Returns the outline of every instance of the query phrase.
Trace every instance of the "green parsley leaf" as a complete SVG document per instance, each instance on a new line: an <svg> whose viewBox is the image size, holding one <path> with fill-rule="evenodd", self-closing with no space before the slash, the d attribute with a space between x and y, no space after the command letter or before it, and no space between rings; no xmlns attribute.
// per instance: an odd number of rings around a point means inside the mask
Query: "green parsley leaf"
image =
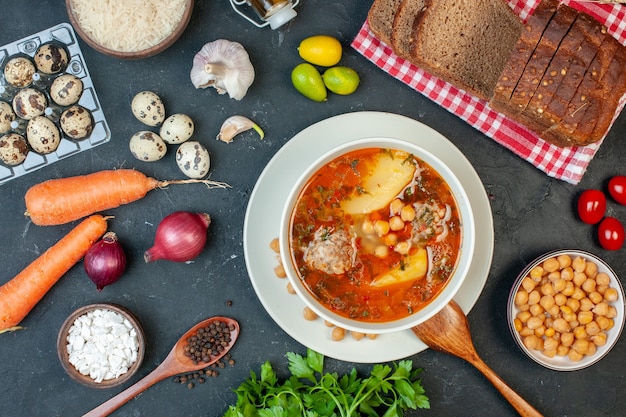
<svg viewBox="0 0 626 417"><path fill-rule="evenodd" d="M288 366L291 376L281 384L269 361L262 364L260 380L254 372L250 372L250 377L236 389L237 403L225 412L224 417L379 417L402 417L405 410L419 408L426 409L430 408L429 400L418 377L422 369L413 369L412 361L405 360L392 364L379 364L372 366L369 377L361 379L354 368L347 374L341 376L336 373L323 372L324 356L308 348L306 357L292 352L287 352Z"/></svg>

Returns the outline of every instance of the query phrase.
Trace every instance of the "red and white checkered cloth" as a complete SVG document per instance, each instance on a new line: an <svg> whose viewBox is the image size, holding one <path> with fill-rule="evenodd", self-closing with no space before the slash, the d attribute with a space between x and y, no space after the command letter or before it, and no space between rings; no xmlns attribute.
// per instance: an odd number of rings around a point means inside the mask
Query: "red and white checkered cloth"
<svg viewBox="0 0 626 417"><path fill-rule="evenodd" d="M369 30L368 22L366 21L353 41L351 46L380 68L443 107L486 135L532 164L552 177L574 184L579 182L597 151L602 141L584 147L562 148L549 144L516 122L489 108L487 103L425 72L416 66L394 54L390 47L375 37ZM618 4L602 4L589 2L565 1L570 6L591 15L607 27L609 32L626 46L626 5ZM508 0L511 7L524 21L530 15L540 0ZM623 97L615 117L618 116L626 101Z"/></svg>

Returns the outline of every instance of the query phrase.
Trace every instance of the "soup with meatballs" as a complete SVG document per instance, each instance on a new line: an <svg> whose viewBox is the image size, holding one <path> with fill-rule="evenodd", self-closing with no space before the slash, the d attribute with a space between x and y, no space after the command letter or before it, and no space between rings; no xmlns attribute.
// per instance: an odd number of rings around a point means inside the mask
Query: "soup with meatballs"
<svg viewBox="0 0 626 417"><path fill-rule="evenodd" d="M426 163L408 152L392 149L368 148L351 151L331 161L318 170L303 187L293 211L290 226L291 255L302 282L312 295L328 309L342 316L365 322L384 322L402 319L423 308L444 288L454 270L458 259L462 232L457 204L448 186L439 173Z"/></svg>

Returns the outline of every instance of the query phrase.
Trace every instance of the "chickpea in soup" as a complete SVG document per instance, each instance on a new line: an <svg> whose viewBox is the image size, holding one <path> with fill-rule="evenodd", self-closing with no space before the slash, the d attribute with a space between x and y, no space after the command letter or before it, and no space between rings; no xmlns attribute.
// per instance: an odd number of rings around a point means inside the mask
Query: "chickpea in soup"
<svg viewBox="0 0 626 417"><path fill-rule="evenodd" d="M349 152L331 161L316 172L302 190L293 211L290 230L291 257L305 286L322 304L335 313L352 319L369 322L384 322L398 320L417 312L432 300L446 285L457 263L461 238L461 225L456 202L446 182L431 166L408 152L392 149L368 148Z"/></svg>

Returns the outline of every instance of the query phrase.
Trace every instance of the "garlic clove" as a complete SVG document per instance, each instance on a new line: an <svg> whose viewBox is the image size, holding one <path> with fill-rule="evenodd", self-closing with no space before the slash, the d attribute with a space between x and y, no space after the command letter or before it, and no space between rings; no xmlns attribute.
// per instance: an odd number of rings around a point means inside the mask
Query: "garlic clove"
<svg viewBox="0 0 626 417"><path fill-rule="evenodd" d="M220 140L227 143L230 143L236 135L253 128L259 135L262 140L264 137L264 133L261 127L245 116L236 115L230 117L225 120L216 139Z"/></svg>
<svg viewBox="0 0 626 417"><path fill-rule="evenodd" d="M241 100L254 80L255 72L247 52L241 43L219 39L204 45L200 51L194 57L190 77L195 88L201 88L214 87L220 95L228 93L231 98Z"/></svg>

